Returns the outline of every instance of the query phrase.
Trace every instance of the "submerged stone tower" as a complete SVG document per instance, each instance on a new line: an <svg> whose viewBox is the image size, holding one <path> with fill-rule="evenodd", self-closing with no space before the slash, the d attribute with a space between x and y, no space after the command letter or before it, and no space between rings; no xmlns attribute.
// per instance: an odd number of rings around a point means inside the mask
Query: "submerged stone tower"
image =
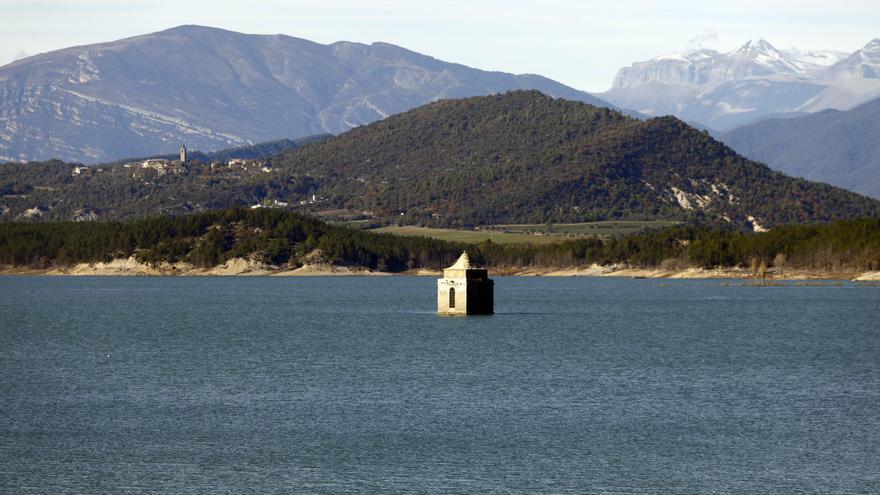
<svg viewBox="0 0 880 495"><path fill-rule="evenodd" d="M494 281L488 278L488 270L477 268L471 264L467 253L465 251L454 264L445 270L443 278L438 280L438 313L455 315L476 314L494 314Z"/></svg>

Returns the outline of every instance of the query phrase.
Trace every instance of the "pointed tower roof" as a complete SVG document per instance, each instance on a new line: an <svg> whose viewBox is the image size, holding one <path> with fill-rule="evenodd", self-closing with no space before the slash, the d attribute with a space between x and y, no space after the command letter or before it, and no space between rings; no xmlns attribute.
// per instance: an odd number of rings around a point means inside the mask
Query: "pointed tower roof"
<svg viewBox="0 0 880 495"><path fill-rule="evenodd" d="M469 257L466 251L461 254L461 255L455 263L447 269L463 269L465 270L475 268L470 262Z"/></svg>
<svg viewBox="0 0 880 495"><path fill-rule="evenodd" d="M470 279L479 278L486 278L488 273L485 268L480 268L471 261L467 253L463 252L456 262L451 266L445 269L444 270L444 278L449 279L457 279L466 278Z"/></svg>

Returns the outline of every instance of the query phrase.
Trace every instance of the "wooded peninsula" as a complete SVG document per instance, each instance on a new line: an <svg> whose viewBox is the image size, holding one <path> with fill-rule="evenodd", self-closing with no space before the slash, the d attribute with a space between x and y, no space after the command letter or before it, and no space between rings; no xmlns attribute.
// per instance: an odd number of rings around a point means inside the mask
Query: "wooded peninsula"
<svg viewBox="0 0 880 495"><path fill-rule="evenodd" d="M540 244L459 243L427 238L379 234L348 226L331 224L286 210L234 208L188 215L155 217L121 222L0 223L0 263L8 272L67 268L84 263L100 263L132 258L147 265L178 264L207 269L235 260L247 260L273 270L287 270L315 263L381 272L396 273L442 269L466 250L475 262L506 274L529 269L553 269L610 266L669 270L698 269L804 270L859 273L880 270L880 219L858 219L811 225L780 225L768 232L752 233L714 227L678 226L603 239L595 237L562 238L559 242Z"/></svg>

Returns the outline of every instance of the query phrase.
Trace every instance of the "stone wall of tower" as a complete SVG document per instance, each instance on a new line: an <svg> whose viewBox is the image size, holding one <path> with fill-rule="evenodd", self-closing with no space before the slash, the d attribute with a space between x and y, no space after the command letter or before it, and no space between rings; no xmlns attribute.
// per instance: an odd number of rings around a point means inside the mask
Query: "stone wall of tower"
<svg viewBox="0 0 880 495"><path fill-rule="evenodd" d="M438 313L454 315L477 314L494 314L494 282L486 276L486 270L455 270L454 272L464 272L454 278L446 277L438 280L437 303ZM450 305L450 293L454 289L454 307Z"/></svg>
<svg viewBox="0 0 880 495"><path fill-rule="evenodd" d="M438 279L438 312L445 314L467 314L467 290L468 288L466 279L445 279ZM455 306L450 308L450 290L455 290L454 298Z"/></svg>
<svg viewBox="0 0 880 495"><path fill-rule="evenodd" d="M467 291L467 314L494 314L494 282L489 278L478 280L468 280Z"/></svg>

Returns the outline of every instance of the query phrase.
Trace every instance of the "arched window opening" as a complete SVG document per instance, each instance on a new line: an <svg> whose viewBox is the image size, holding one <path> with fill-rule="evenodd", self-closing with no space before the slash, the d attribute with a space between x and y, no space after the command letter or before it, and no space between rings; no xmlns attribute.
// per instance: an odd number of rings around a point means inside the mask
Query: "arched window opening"
<svg viewBox="0 0 880 495"><path fill-rule="evenodd" d="M454 288L450 288L449 293L449 303L448 305L450 309L455 308L455 290Z"/></svg>

